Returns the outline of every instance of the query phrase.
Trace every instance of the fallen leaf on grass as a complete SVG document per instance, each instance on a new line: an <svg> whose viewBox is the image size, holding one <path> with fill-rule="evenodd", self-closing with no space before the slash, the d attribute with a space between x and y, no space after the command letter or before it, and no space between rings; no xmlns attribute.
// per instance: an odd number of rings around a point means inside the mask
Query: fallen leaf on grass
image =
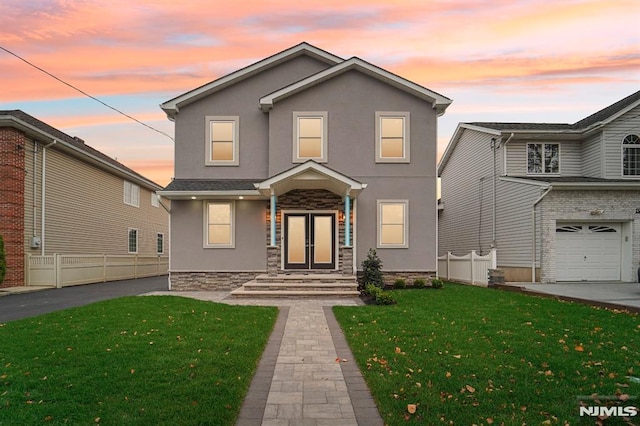
<svg viewBox="0 0 640 426"><path fill-rule="evenodd" d="M416 404L408 404L407 407L407 411L411 414L415 414L417 408Z"/></svg>
<svg viewBox="0 0 640 426"><path fill-rule="evenodd" d="M575 351L582 352L584 351L584 347L582 345L578 345L575 347Z"/></svg>
<svg viewBox="0 0 640 426"><path fill-rule="evenodd" d="M467 391L471 392L469 393L473 393L477 390L475 388L469 385L466 385L465 387Z"/></svg>
<svg viewBox="0 0 640 426"><path fill-rule="evenodd" d="M450 378L451 377L451 373L450 372L446 372L445 376L447 377L445 378Z"/></svg>
<svg viewBox="0 0 640 426"><path fill-rule="evenodd" d="M461 355L453 355L453 357L457 359L461 359Z"/></svg>
<svg viewBox="0 0 640 426"><path fill-rule="evenodd" d="M495 421L491 418L487 418L486 421L488 424L493 424L494 422Z"/></svg>

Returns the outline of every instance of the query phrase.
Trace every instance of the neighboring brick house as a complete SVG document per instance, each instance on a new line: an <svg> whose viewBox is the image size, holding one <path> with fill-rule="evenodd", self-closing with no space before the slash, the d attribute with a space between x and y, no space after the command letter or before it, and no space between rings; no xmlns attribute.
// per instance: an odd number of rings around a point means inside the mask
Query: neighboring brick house
<svg viewBox="0 0 640 426"><path fill-rule="evenodd" d="M172 200L171 230L172 249L170 280L173 289L233 289L261 274L286 279L287 274L355 276L370 247L377 249L388 281L396 277L429 279L436 271L436 147L437 119L452 101L437 93L355 57L346 60L304 42L163 103L161 107L176 125L175 178L160 194Z"/></svg>
<svg viewBox="0 0 640 426"><path fill-rule="evenodd" d="M81 139L72 137L19 110L0 110L0 233L3 237L7 256L8 273L0 287L25 286L25 255L84 254L126 255L131 254L168 254L168 213L155 193L161 187L120 163L85 144Z"/></svg>
<svg viewBox="0 0 640 426"><path fill-rule="evenodd" d="M573 124L476 122L459 124L438 166L438 173L442 180L442 201L439 216L439 252L463 255L472 250L486 252L494 246L497 250L497 267L505 271L505 280L525 282L590 281L612 281L635 282L640 261L640 90L619 101Z"/></svg>

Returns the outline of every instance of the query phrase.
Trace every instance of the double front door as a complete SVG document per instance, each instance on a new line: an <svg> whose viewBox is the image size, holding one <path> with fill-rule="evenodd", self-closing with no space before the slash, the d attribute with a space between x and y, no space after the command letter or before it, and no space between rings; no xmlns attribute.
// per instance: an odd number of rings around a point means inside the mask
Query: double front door
<svg viewBox="0 0 640 426"><path fill-rule="evenodd" d="M308 213L284 213L284 269L335 269L335 235L336 218L334 213Z"/></svg>

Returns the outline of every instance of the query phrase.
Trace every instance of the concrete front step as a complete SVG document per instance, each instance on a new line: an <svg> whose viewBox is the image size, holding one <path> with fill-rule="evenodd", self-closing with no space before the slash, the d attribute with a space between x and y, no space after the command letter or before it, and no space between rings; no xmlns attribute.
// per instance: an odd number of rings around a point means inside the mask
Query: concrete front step
<svg viewBox="0 0 640 426"><path fill-rule="evenodd" d="M311 291L307 290L291 291L246 291L242 287L230 293L235 297L273 298L322 297L332 298L353 297L357 297L361 294L357 291Z"/></svg>
<svg viewBox="0 0 640 426"><path fill-rule="evenodd" d="M272 276L264 274L262 275L258 275L255 280L259 283L339 283L352 283L357 285L357 281L356 277L352 275L330 274L280 274Z"/></svg>
<svg viewBox="0 0 640 426"><path fill-rule="evenodd" d="M357 283L325 283L317 282L309 283L287 282L272 282L266 283L262 282L250 281L243 285L244 290L249 291L329 291L333 291L337 292L344 291L357 291Z"/></svg>

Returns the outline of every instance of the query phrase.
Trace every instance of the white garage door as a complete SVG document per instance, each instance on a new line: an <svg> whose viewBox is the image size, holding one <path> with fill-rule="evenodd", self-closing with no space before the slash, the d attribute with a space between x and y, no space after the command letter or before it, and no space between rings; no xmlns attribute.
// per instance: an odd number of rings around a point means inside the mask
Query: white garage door
<svg viewBox="0 0 640 426"><path fill-rule="evenodd" d="M591 281L620 280L621 260L621 224L559 224L556 228L556 281Z"/></svg>

